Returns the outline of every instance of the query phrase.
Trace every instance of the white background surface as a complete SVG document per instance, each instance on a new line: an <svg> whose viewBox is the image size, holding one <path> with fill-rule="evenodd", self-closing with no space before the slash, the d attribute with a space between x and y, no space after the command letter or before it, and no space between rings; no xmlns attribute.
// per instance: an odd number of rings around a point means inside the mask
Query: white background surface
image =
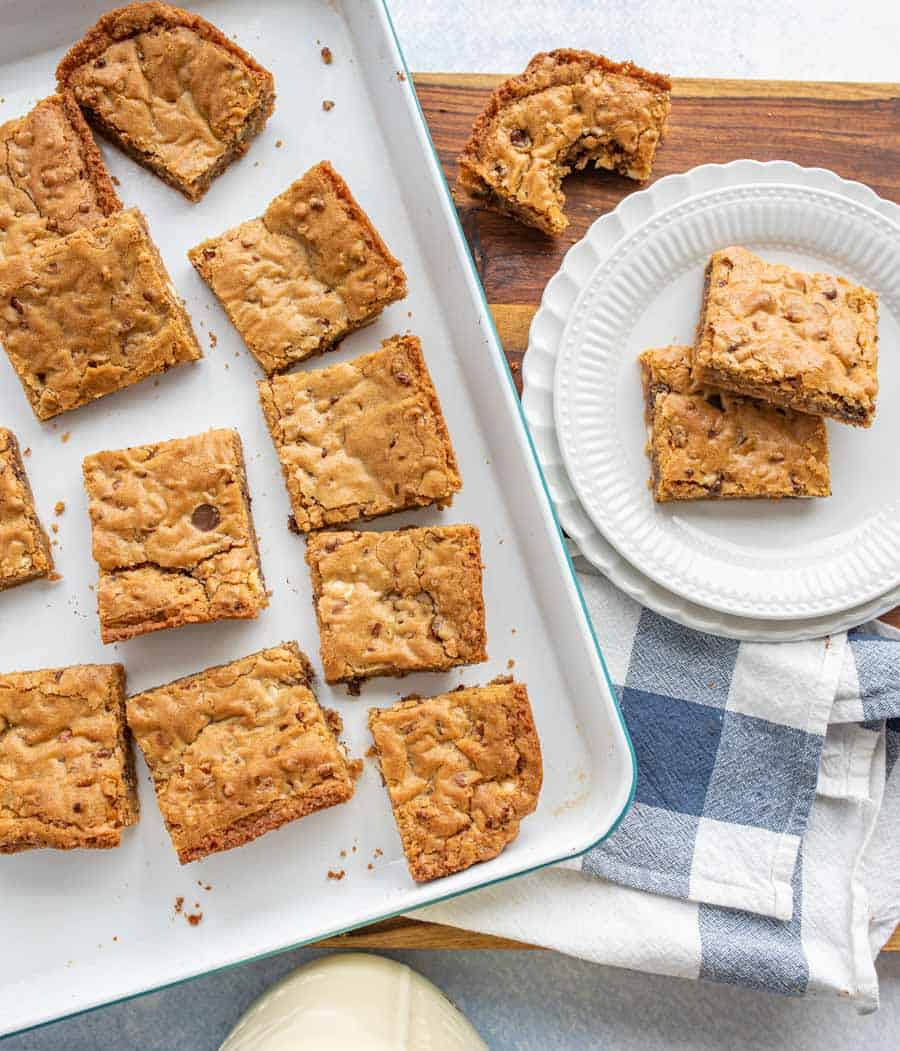
<svg viewBox="0 0 900 1051"><path fill-rule="evenodd" d="M628 58L675 75L900 81L900 7L895 0L788 2L773 0L728 3L723 0L632 0L625 2L590 0L394 0L391 11L411 69L427 70L517 71L535 51L561 45L594 48L618 59ZM419 953L401 954L440 985L460 1004L495 1049L596 1048L841 1048L856 1044L873 1051L897 1047L900 1018L900 961L895 955L881 961L883 1010L873 1017L859 1018L841 1005L797 1001L718 986L614 971L547 953ZM2 1051L101 1051L128 1048L203 1051L215 1048L229 1026L264 986L310 955L305 951L250 965L8 1041Z"/></svg>
<svg viewBox="0 0 900 1051"><path fill-rule="evenodd" d="M564 46L592 49L617 60L630 59L648 68L677 76L827 80L900 80L898 43L900 8L894 0L657 0L388 0L410 69L426 71L519 72L535 52Z"/></svg>

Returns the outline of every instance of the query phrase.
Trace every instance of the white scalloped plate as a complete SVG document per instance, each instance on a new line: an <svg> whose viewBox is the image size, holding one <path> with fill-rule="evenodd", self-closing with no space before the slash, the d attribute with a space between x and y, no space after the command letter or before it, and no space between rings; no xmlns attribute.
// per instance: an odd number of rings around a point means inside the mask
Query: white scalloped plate
<svg viewBox="0 0 900 1051"><path fill-rule="evenodd" d="M894 263L900 208L877 197L870 189L820 169L804 169L786 162L738 161L728 165L708 165L665 179L623 201L614 212L600 219L567 255L560 271L549 283L533 323L525 369L524 409L563 525L592 563L638 600L690 626L742 638L807 638L863 621L900 602L900 548L894 535L900 491L893 458L899 435L885 406L898 386L898 279ZM828 501L686 505L675 509L655 507L647 491L640 387L635 357L644 346L693 338L704 260L714 247L737 241L798 267L837 270L875 287L881 295L881 413L870 432L830 425L834 496ZM564 467L554 419L554 372L560 380L557 407L576 484L574 489ZM588 518L578 501L577 489L592 514ZM652 543L634 553L638 538Z"/></svg>
<svg viewBox="0 0 900 1051"><path fill-rule="evenodd" d="M706 191L661 211L617 243L584 285L567 322L556 364L555 393L556 428L568 474L588 515L621 554L658 583L701 605L740 616L793 619L837 612L869 600L900 582L900 478L892 453L900 436L890 411L890 393L900 382L894 350L900 343L900 269L896 264L900 227L875 210L831 192L807 186L745 184ZM880 330L886 350L881 370L888 407L868 432L831 425L834 496L829 500L713 501L659 506L649 494L637 357L645 347L690 340L696 327L705 264L712 250L741 243L771 259L806 269L836 271L880 292Z"/></svg>

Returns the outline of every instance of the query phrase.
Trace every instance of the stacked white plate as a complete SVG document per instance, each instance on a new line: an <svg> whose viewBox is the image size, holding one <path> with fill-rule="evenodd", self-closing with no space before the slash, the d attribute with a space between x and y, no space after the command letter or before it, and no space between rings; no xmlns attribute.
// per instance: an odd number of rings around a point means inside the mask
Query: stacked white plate
<svg viewBox="0 0 900 1051"><path fill-rule="evenodd" d="M805 169L791 163L742 161L705 166L665 178L622 201L614 211L596 221L547 286L532 325L525 365L523 407L560 521L588 561L639 602L689 627L746 640L789 640L815 637L863 622L900 604L900 207L824 169ZM704 265L713 250L741 243L766 259L806 270L838 273L879 293L880 392L875 423L867 431L828 421L833 495L828 499L715 501L656 504L646 486L649 470L638 356L647 347L693 342L700 306Z"/></svg>

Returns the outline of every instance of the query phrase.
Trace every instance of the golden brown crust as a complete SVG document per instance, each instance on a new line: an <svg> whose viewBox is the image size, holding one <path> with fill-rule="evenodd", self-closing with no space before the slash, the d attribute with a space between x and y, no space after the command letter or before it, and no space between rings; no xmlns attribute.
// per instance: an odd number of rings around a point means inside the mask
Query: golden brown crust
<svg viewBox="0 0 900 1051"><path fill-rule="evenodd" d="M307 659L294 641L177 680L128 699L128 720L150 768L163 817L181 864L241 845L289 821L350 799L354 791L353 770L312 690L312 672Z"/></svg>
<svg viewBox="0 0 900 1051"><path fill-rule="evenodd" d="M0 262L0 338L37 417L43 421L202 355L187 314L177 298L141 213L134 209L113 213L110 217Z"/></svg>
<svg viewBox="0 0 900 1051"><path fill-rule="evenodd" d="M691 372L697 382L757 398L801 412L827 416L852 425L868 427L874 418L878 383L877 375L878 305L876 293L830 274L804 273L785 266L767 263L743 247L733 246L714 253L707 267L704 298Z"/></svg>
<svg viewBox="0 0 900 1051"><path fill-rule="evenodd" d="M52 97L58 100L72 129L78 140L81 158L86 176L92 185L96 196L98 209L104 216L108 216L122 209L122 204L105 164L101 152L96 143L79 105L71 92L65 91L60 94Z"/></svg>
<svg viewBox="0 0 900 1051"><path fill-rule="evenodd" d="M62 236L120 210L121 205L97 147L80 111L70 93L44 98L25 116L8 121L0 127L0 260L31 249L40 242Z"/></svg>
<svg viewBox="0 0 900 1051"><path fill-rule="evenodd" d="M102 640L106 643L121 641L152 631L222 619L255 618L268 601L254 533L240 438L234 430L213 430L203 434L147 446L98 453L84 459L84 481L89 500L94 556L100 571L97 593Z"/></svg>
<svg viewBox="0 0 900 1051"><path fill-rule="evenodd" d="M446 876L497 856L518 834L520 821L536 808L542 783L541 749L525 685L512 682L498 682L487 686L463 689L430 698L404 700L388 709L369 709L369 723L412 879L421 882Z"/></svg>
<svg viewBox="0 0 900 1051"><path fill-rule="evenodd" d="M306 557L313 583L313 598L320 634L320 652L327 682L354 682L374 676L401 675L414 671L439 670L487 660L479 529L471 525L458 525L383 532L321 532L308 536Z"/></svg>
<svg viewBox="0 0 900 1051"><path fill-rule="evenodd" d="M691 347L675 345L647 350L640 357L649 436L648 450L652 467L651 489L658 503L675 500L803 497L830 496L827 433L824 420L692 383L690 373Z"/></svg>
<svg viewBox="0 0 900 1051"><path fill-rule="evenodd" d="M268 427L280 459L297 529L303 532L435 503L445 507L461 485L456 460L438 399L416 336L395 336L384 341L380 350L322 370L287 374L259 382L259 393Z"/></svg>
<svg viewBox="0 0 900 1051"><path fill-rule="evenodd" d="M391 253L366 214L355 201L346 183L326 160L313 167L270 203L264 215L205 241L188 251L189 259L221 303L242 338L267 374L277 373L310 356L332 348L351 331L373 322L387 305L406 296L406 278L400 263Z"/></svg>
<svg viewBox="0 0 900 1051"><path fill-rule="evenodd" d="M138 821L139 808L130 739L125 720L125 677L122 665L88 665L0 675L0 854L40 847L63 849L116 847L120 844L122 830Z"/></svg>
<svg viewBox="0 0 900 1051"><path fill-rule="evenodd" d="M232 40L200 16L166 4L151 2L132 4L106 13L67 53L57 67L57 81L61 90L71 90L93 124L126 152L195 202L206 192L213 178L248 149L250 140L263 128L274 107L274 81L270 73ZM180 107L178 98L168 98L171 76L177 75L180 95L189 94L193 104ZM148 105L132 108L125 104L131 96Z"/></svg>
<svg viewBox="0 0 900 1051"><path fill-rule="evenodd" d="M15 435L5 428L0 428L0 591L38 578L50 576L54 568L48 537L37 516L33 495L24 467Z"/></svg>
<svg viewBox="0 0 900 1051"><path fill-rule="evenodd" d="M630 62L618 63L587 51L562 49L535 55L524 72L495 88L482 114L477 118L469 141L459 160L459 185L489 206L553 235L567 228L560 182L574 168L584 168L589 162L641 181L649 177L657 146L665 133L669 114L671 82L666 76L641 69Z"/></svg>

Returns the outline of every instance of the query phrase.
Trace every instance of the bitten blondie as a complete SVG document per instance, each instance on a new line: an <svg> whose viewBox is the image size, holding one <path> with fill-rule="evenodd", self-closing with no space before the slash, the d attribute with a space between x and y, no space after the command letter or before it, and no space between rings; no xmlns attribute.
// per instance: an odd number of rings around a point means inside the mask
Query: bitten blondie
<svg viewBox="0 0 900 1051"><path fill-rule="evenodd" d="M71 848L110 848L119 846L123 829L136 823L139 815L133 759L125 716L125 675L121 664L80 666L0 675L0 853L12 853L38 847Z"/></svg>
<svg viewBox="0 0 900 1051"><path fill-rule="evenodd" d="M321 655L327 682L355 682L376 675L400 675L414 671L436 671L487 660L479 530L471 524L384 532L322 532L309 535L306 556L312 576L314 604L320 633Z"/></svg>
<svg viewBox="0 0 900 1051"><path fill-rule="evenodd" d="M445 876L497 856L518 834L521 820L536 809L542 782L542 757L526 686L510 681L497 681L487 686L464 689L425 699L408 698L388 709L369 709L369 724L411 876L419 883Z"/></svg>
<svg viewBox="0 0 900 1051"><path fill-rule="evenodd" d="M691 347L678 345L648 350L640 356L652 468L650 486L657 502L679 500L829 496L830 490L827 431L822 418L794 412L761 401L692 385L690 373Z"/></svg>
<svg viewBox="0 0 900 1051"><path fill-rule="evenodd" d="M291 641L128 698L128 721L151 771L161 812L182 865L219 851L238 847L286 823L352 798L359 762L349 760L334 734L341 731L338 714L322 711L311 688L312 674L307 658Z"/></svg>
<svg viewBox="0 0 900 1051"><path fill-rule="evenodd" d="M48 538L37 516L31 489L20 454L16 438L11 431L0 427L0 591L38 578L50 576L54 567Z"/></svg>
<svg viewBox="0 0 900 1051"><path fill-rule="evenodd" d="M463 188L490 207L551 234L560 234L567 226L561 181L573 169L583 169L589 164L614 171L638 181L649 177L658 144L665 133L669 116L671 83L665 75L648 72L628 62L618 63L586 51L562 49L534 56L522 75L509 79L494 90L485 109L475 123L470 140L460 158L459 181Z"/></svg>
<svg viewBox="0 0 900 1051"><path fill-rule="evenodd" d="M267 374L278 372L308 357L330 349L348 333L374 321L387 305L406 296L406 278L400 262L392 255L367 216L354 199L346 183L326 160L315 166L270 203L263 216L244 223L191 249L188 254L195 268L217 296L242 339Z"/></svg>
<svg viewBox="0 0 900 1051"><path fill-rule="evenodd" d="M213 179L247 150L251 139L261 131L273 110L275 97L273 76L232 40L200 16L162 3L135 3L106 13L64 57L56 70L60 90L71 91L93 125L128 154L195 202L205 193Z"/></svg>
<svg viewBox="0 0 900 1051"><path fill-rule="evenodd" d="M742 247L733 246L714 253L707 266L704 298L691 372L697 382L765 400L801 412L831 417L842 422L868 428L874 417L878 386L877 373L878 307L876 293L829 274L799 272L783 265L769 264Z"/></svg>
<svg viewBox="0 0 900 1051"><path fill-rule="evenodd" d="M42 241L59 237L94 223L120 209L121 205L96 144L77 104L71 94L62 94L43 99L25 116L8 121L0 127L0 221L0 260L31 249Z"/></svg>
<svg viewBox="0 0 900 1051"><path fill-rule="evenodd" d="M97 595L101 637L106 644L154 631L222 619L254 618L268 603L251 514L240 436L233 430L221 430L118 451L104 451L85 458L83 468L92 528L93 555L100 569Z"/></svg>
<svg viewBox="0 0 900 1051"><path fill-rule="evenodd" d="M202 355L188 317L175 294L156 247L150 239L142 214L128 209L57 239L40 242L34 249L0 262L0 338L37 417L43 421Z"/></svg>
<svg viewBox="0 0 900 1051"><path fill-rule="evenodd" d="M384 341L380 350L322 370L294 373L259 382L261 404L282 466L297 529L302 532L429 504L447 505L462 483L442 411L417 338L396 336Z"/></svg>

